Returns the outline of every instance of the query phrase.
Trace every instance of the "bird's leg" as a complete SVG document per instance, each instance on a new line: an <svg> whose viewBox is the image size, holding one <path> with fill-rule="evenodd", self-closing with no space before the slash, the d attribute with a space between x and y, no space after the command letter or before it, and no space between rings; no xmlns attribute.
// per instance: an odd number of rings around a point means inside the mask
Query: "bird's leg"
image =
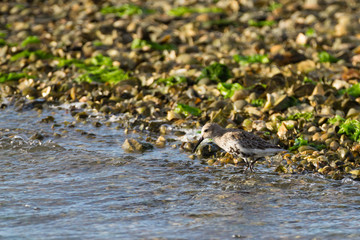
<svg viewBox="0 0 360 240"><path fill-rule="evenodd" d="M257 158L253 160L250 164L250 169L253 173L254 164L261 158Z"/></svg>
<svg viewBox="0 0 360 240"><path fill-rule="evenodd" d="M252 168L250 162L248 158L244 158L244 160L247 166L246 167L244 170L244 171L248 171L247 170L249 167L252 173Z"/></svg>
<svg viewBox="0 0 360 240"><path fill-rule="evenodd" d="M250 165L250 171L253 172L254 172L253 165L254 162L252 162L248 165Z"/></svg>
<svg viewBox="0 0 360 240"><path fill-rule="evenodd" d="M251 172L253 173L254 172L253 165L256 161L257 160L251 161L249 159L249 167Z"/></svg>

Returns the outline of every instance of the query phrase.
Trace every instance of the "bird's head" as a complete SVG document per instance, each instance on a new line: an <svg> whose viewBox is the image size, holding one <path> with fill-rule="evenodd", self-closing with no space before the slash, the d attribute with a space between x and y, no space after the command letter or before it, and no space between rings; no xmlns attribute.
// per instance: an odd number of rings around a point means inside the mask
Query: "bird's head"
<svg viewBox="0 0 360 240"><path fill-rule="evenodd" d="M201 131L201 136L197 143L196 144L193 150L193 152L195 152L197 148L204 139L208 138L212 138L217 135L216 134L216 133L221 131L222 127L215 123L206 123L203 127Z"/></svg>

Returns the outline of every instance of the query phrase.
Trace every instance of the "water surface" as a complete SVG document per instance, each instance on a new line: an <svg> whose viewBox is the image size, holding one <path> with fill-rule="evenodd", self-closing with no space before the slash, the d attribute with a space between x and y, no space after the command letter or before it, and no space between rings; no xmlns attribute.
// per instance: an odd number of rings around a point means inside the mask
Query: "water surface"
<svg viewBox="0 0 360 240"><path fill-rule="evenodd" d="M348 178L341 181L328 180L316 175L279 175L264 166L259 166L254 174L244 173L238 168L230 166L224 167L210 167L198 160L191 160L185 152L170 147L158 148L143 154L132 154L124 152L121 147L125 139L130 137L146 138L140 135L125 135L123 129L117 129L117 123L97 128L90 124L76 123L74 128L63 125L64 121L72 122L74 120L67 111L54 109L44 110L42 114L32 110L16 113L12 107L0 111L0 167L1 171L0 196L0 237L7 239L147 239L155 238L174 239L229 239L233 238L254 239L293 239L297 237L304 239L360 239L360 184ZM53 123L41 123L40 120L52 114L60 126L52 128ZM46 137L40 141L30 139L36 132ZM100 118L96 121L106 122L106 118Z"/></svg>

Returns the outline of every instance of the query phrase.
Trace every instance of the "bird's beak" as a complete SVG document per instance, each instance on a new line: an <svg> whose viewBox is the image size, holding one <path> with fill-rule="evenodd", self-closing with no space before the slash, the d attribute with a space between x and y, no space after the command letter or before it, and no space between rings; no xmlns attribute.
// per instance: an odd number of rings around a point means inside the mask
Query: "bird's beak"
<svg viewBox="0 0 360 240"><path fill-rule="evenodd" d="M202 136L200 138L193 149L193 154L195 152L197 148L204 139Z"/></svg>

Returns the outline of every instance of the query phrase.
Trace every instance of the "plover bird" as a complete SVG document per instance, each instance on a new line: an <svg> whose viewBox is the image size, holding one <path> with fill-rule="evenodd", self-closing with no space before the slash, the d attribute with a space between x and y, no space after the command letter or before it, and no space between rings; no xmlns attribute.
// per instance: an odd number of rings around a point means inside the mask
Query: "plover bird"
<svg viewBox="0 0 360 240"><path fill-rule="evenodd" d="M201 133L201 136L194 148L192 152L195 152L197 148L203 140L207 138L211 138L219 147L236 157L239 157L243 159L247 165L246 170L249 168L252 173L253 171L253 166L257 160L266 156L271 156L286 150L278 146L268 142L258 136L246 131L239 129L227 129L222 127L215 123L208 123L203 126Z"/></svg>

